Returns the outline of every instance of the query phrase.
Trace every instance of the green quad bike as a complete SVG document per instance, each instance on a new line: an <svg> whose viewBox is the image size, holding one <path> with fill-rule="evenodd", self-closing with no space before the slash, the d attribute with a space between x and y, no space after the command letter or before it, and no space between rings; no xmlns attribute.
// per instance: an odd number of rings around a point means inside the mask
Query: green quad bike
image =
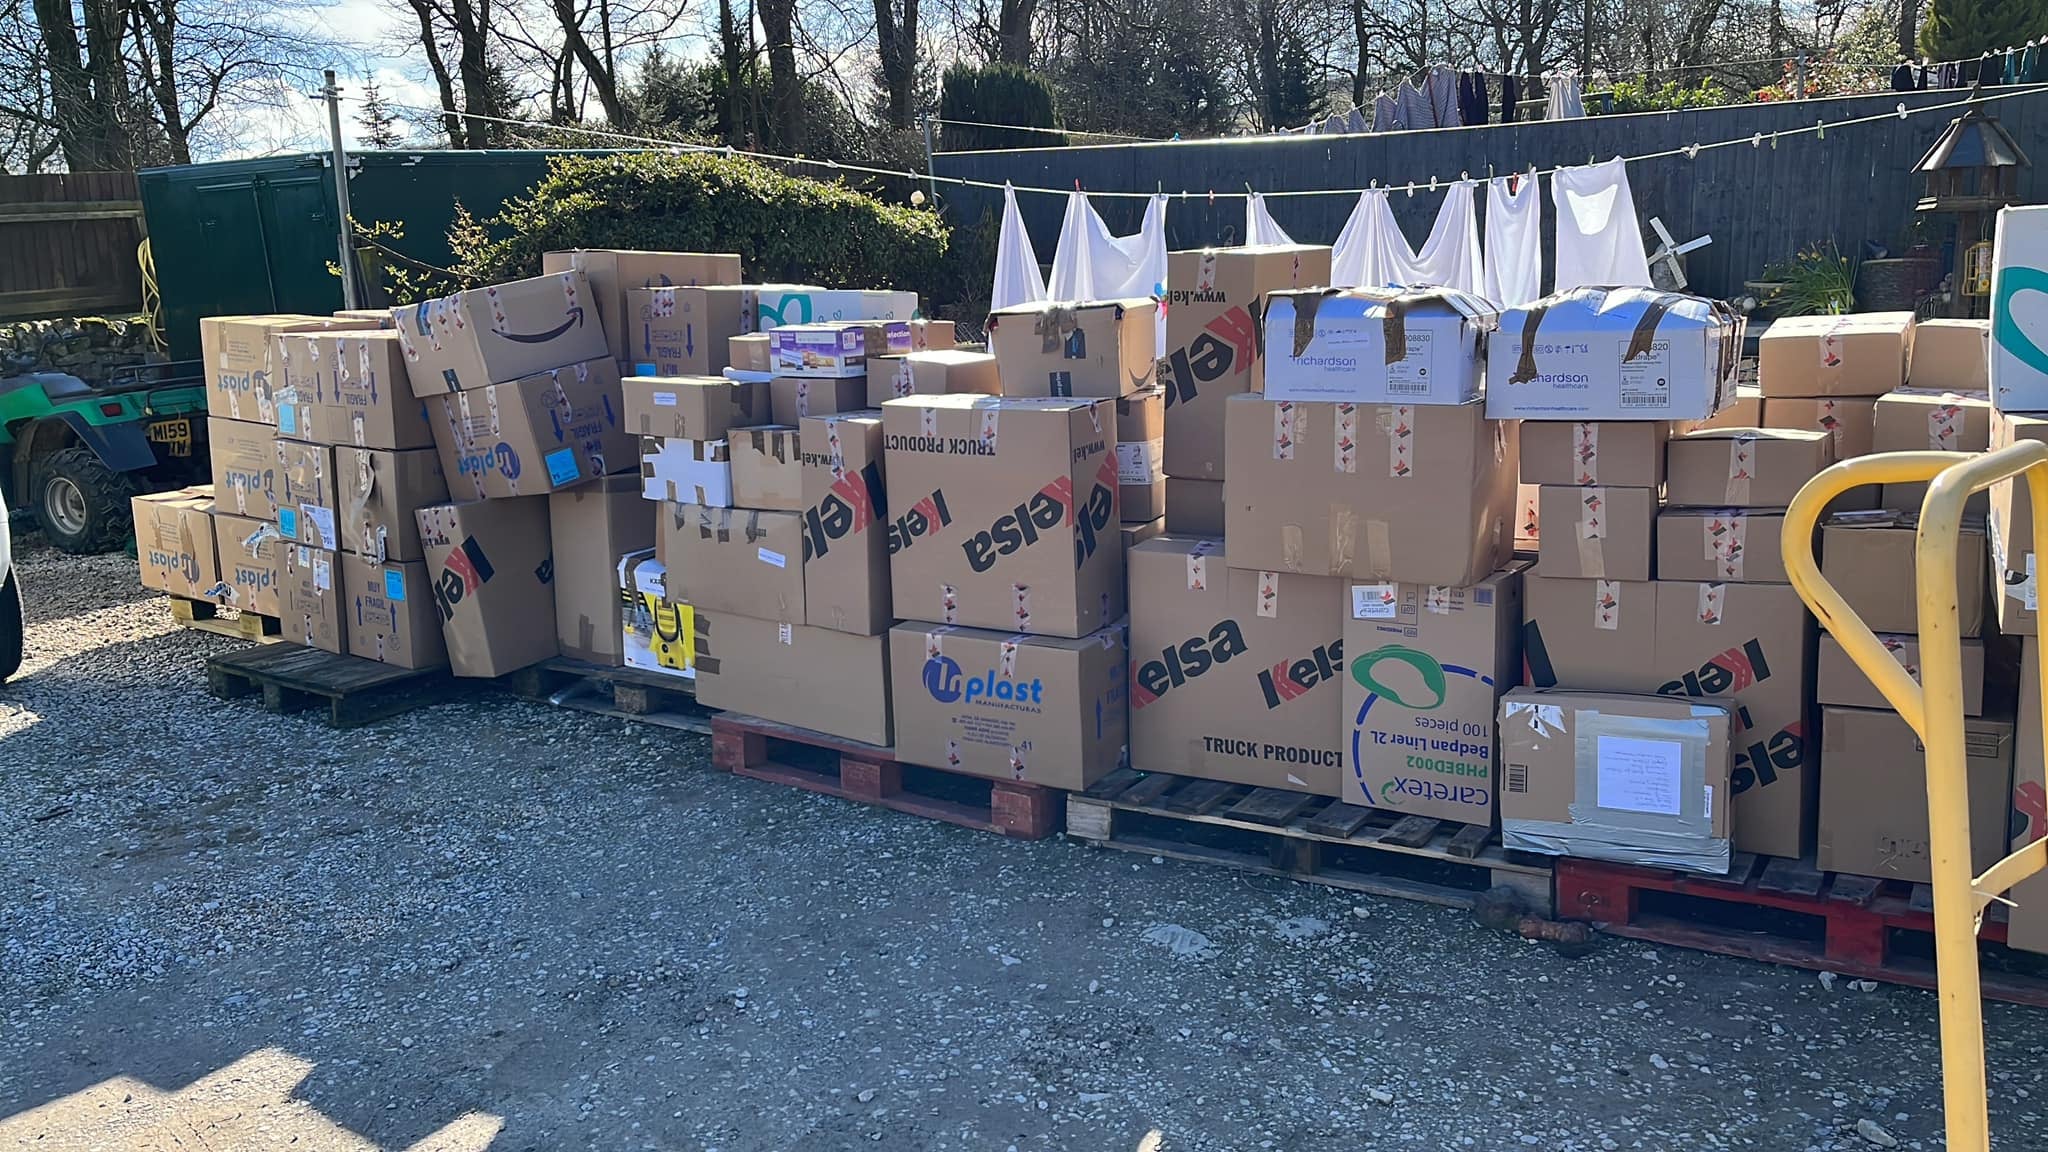
<svg viewBox="0 0 2048 1152"><path fill-rule="evenodd" d="M51 545L70 553L108 552L122 547L133 533L130 496L207 481L211 470L205 446L206 391L199 362L190 361L126 367L98 386L64 373L40 373L0 379L0 481L9 504L34 518Z"/></svg>

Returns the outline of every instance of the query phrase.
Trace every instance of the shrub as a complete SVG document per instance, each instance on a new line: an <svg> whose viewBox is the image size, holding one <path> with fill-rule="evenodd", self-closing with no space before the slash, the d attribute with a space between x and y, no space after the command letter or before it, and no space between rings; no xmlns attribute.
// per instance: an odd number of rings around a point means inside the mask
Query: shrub
<svg viewBox="0 0 2048 1152"><path fill-rule="evenodd" d="M1659 85L1636 79L1618 81L1612 85L1612 113L1619 114L1721 106L1735 102L1735 95L1713 80L1703 78L1696 85L1688 87L1671 80Z"/></svg>
<svg viewBox="0 0 2048 1152"><path fill-rule="evenodd" d="M953 64L942 77L939 115L942 121L961 121L941 124L944 151L993 150L1065 146L1066 138L1058 133L1012 131L983 125L1016 125L1047 129L1058 128L1053 89L1045 77L1013 64L996 63L979 65Z"/></svg>
<svg viewBox="0 0 2048 1152"><path fill-rule="evenodd" d="M1763 272L1764 280L1784 285L1762 302L1780 316L1848 313L1854 310L1854 286L1856 270L1831 241L1801 249L1791 260L1768 265Z"/></svg>

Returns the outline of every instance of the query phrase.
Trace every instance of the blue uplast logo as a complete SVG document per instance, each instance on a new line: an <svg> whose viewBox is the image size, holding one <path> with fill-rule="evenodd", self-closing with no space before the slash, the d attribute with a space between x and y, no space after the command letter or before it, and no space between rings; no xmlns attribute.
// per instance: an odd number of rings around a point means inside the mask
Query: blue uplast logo
<svg viewBox="0 0 2048 1152"><path fill-rule="evenodd" d="M508 443L500 442L490 450L462 455L458 463L459 475L478 475L495 470L509 480L518 480L522 470L518 454Z"/></svg>
<svg viewBox="0 0 2048 1152"><path fill-rule="evenodd" d="M1043 681L1038 678L1027 680L998 677L994 669L968 677L957 662L943 654L928 658L923 670L924 685L932 697L940 703L950 704L963 701L969 704L999 703L1034 710L1042 704Z"/></svg>

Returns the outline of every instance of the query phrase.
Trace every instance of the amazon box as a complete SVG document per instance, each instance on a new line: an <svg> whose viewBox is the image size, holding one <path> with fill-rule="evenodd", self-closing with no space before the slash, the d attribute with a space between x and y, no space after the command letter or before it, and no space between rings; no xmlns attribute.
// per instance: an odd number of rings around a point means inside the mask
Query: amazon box
<svg viewBox="0 0 2048 1152"><path fill-rule="evenodd" d="M669 595L704 612L732 613L762 620L801 624L805 618L804 518L800 513L708 507L690 504L666 504L660 528Z"/></svg>
<svg viewBox="0 0 2048 1152"><path fill-rule="evenodd" d="M1526 563L1516 561L1468 589L1409 584L1352 584L1343 641L1348 672L1343 678L1347 770L1342 775L1342 798L1348 803L1486 826L1494 822L1497 698L1520 677L1522 620L1521 583Z"/></svg>
<svg viewBox="0 0 2048 1152"><path fill-rule="evenodd" d="M638 376L620 381L627 430L637 435L700 441L723 440L730 428L770 423L769 389L767 383L732 381L720 376Z"/></svg>
<svg viewBox="0 0 2048 1152"><path fill-rule="evenodd" d="M1892 709L1891 703L1853 661L1833 635L1823 632L1819 638L1816 698L1819 704L1872 709ZM1971 717L1983 716L1986 672L1986 650L1982 639L1961 640L1961 649L1964 715ZM1917 685L1920 681L1920 646L1918 636L1882 633L1876 637Z"/></svg>
<svg viewBox="0 0 2048 1152"><path fill-rule="evenodd" d="M635 290L706 285L738 285L742 277L741 257L736 254L724 254L578 249L548 252L543 255L542 273L557 273L573 269L582 271L588 278L592 299L616 360L633 360L638 352L631 342L634 311L630 297Z"/></svg>
<svg viewBox="0 0 2048 1152"><path fill-rule="evenodd" d="M1656 517L1658 577L1669 580L1783 584L1788 582L1783 553L1783 513L1734 508L1666 508Z"/></svg>
<svg viewBox="0 0 2048 1152"><path fill-rule="evenodd" d="M1467 587L1501 566L1513 552L1512 518L1517 470L1518 424L1486 420L1481 403L1447 406L1302 404L1243 394L1227 401L1226 535L1232 567Z"/></svg>
<svg viewBox="0 0 2048 1152"><path fill-rule="evenodd" d="M879 412L806 418L801 429L806 624L863 635L885 632L894 620L890 581L889 506L885 492L883 465L883 420Z"/></svg>
<svg viewBox="0 0 2048 1152"><path fill-rule="evenodd" d="M282 617L281 567L283 550L288 546L274 523L216 513L212 519L221 582L227 586L224 602L243 611L271 617ZM138 554L145 554L144 537L138 532Z"/></svg>
<svg viewBox="0 0 2048 1152"><path fill-rule="evenodd" d="M1113 447L1118 437L1114 405L1106 400L1000 398L949 394L890 400L883 408L886 466L891 492L891 580L896 617L1042 635L1083 636L1099 630L1124 615L1125 587L1116 500L1118 481Z"/></svg>
<svg viewBox="0 0 2048 1152"><path fill-rule="evenodd" d="M207 418L208 445L211 461L213 489L219 510L237 515L276 521L280 483L274 426L222 418L216 416Z"/></svg>
<svg viewBox="0 0 2048 1152"><path fill-rule="evenodd" d="M989 353L997 360L1003 395L1015 397L1078 397L1115 399L1152 384L1158 355L1157 303L1149 297L1080 303L1030 303L999 309L988 316Z"/></svg>
<svg viewBox="0 0 2048 1152"><path fill-rule="evenodd" d="M1539 540L1539 565L1546 576L1645 582L1652 577L1659 499L1656 489L1619 487L1561 487L1545 485L1540 490L1540 520L1551 525L1552 532Z"/></svg>
<svg viewBox="0 0 2048 1152"><path fill-rule="evenodd" d="M1646 288L1579 287L1502 311L1487 357L1487 415L1495 419L1592 420L1705 420L1734 400L1743 320L1719 302Z"/></svg>
<svg viewBox="0 0 2048 1152"><path fill-rule="evenodd" d="M349 653L399 667L418 669L439 667L448 663L445 643L426 564L422 561L380 563L371 558L346 554L339 557L345 601L349 615L346 630Z"/></svg>
<svg viewBox="0 0 2048 1152"><path fill-rule="evenodd" d="M1080 638L1042 637L920 623L898 624L888 634L898 760L993 779L1081 791L1121 766L1127 753L1126 722L1127 651L1122 622Z"/></svg>
<svg viewBox="0 0 2048 1152"><path fill-rule="evenodd" d="M207 408L209 416L275 425L274 392L284 387L285 366L276 337L285 333L329 330L338 324L357 325L322 317L284 314L274 315L206 317L199 321L203 367L207 384Z"/></svg>
<svg viewBox="0 0 2048 1152"><path fill-rule="evenodd" d="M871 745L888 746L892 737L888 635L865 636L708 610L698 607L693 614L697 701L708 707L724 709Z"/></svg>
<svg viewBox="0 0 2048 1152"><path fill-rule="evenodd" d="M637 478L625 475L604 477L592 483L547 496L550 532L555 558L555 627L561 655L605 666L619 666L623 655L621 603L617 562L625 554L652 548L655 536L655 517L642 496Z"/></svg>
<svg viewBox="0 0 2048 1152"><path fill-rule="evenodd" d="M736 286L687 287L632 289L626 293L630 325L624 362L632 365L635 375L668 377L715 376L730 366L730 339L751 333L755 309L755 288Z"/></svg>
<svg viewBox="0 0 2048 1152"><path fill-rule="evenodd" d="M1816 866L1823 870L1920 883L1932 882L1924 746L1912 728L1896 712L1830 707L1822 708L1822 755L1829 769L1822 780ZM2010 720L1965 719L1966 784L1972 875L1981 873L2005 854L2013 769L2014 726Z"/></svg>
<svg viewBox="0 0 2048 1152"><path fill-rule="evenodd" d="M874 357L869 362L867 377L867 399L869 406L878 408L888 400L913 395L968 394L1001 395L1002 391L995 358L983 353L949 348L941 350L918 351Z"/></svg>
<svg viewBox="0 0 2048 1152"><path fill-rule="evenodd" d="M1910 350L1907 383L1914 389L1988 394L1991 339L1991 320L1938 318L1916 321Z"/></svg>
<svg viewBox="0 0 2048 1152"><path fill-rule="evenodd" d="M1782 317L1775 320L1758 339L1758 383L1767 401L1780 397L1858 396L1876 397L1904 385L1915 329L1913 314L1907 311Z"/></svg>
<svg viewBox="0 0 2048 1152"><path fill-rule="evenodd" d="M1497 325L1497 309L1486 300L1454 289L1316 288L1276 291L1267 296L1265 320L1267 358L1264 394L1271 400L1454 405L1480 400L1484 384L1483 341Z"/></svg>
<svg viewBox="0 0 2048 1152"><path fill-rule="evenodd" d="M236 585L223 580L216 545L215 501L201 490L187 489L131 497L141 586L185 598L220 603L233 603L229 595Z"/></svg>
<svg viewBox="0 0 2048 1152"><path fill-rule="evenodd" d="M1563 486L1568 485L1661 488L1665 479L1666 448L1672 425L1663 421L1529 421L1522 422L1518 480L1527 485Z"/></svg>
<svg viewBox="0 0 2048 1152"><path fill-rule="evenodd" d="M1165 420L1164 394L1160 389L1150 388L1117 400L1117 426L1119 438L1116 445L1121 520L1126 523L1145 523L1163 516L1166 503L1166 480L1163 470L1163 443Z"/></svg>
<svg viewBox="0 0 2048 1152"><path fill-rule="evenodd" d="M547 494L629 466L635 455L635 440L622 424L620 384L613 361L599 359L502 383L494 383L435 398L438 414L437 442L450 493L460 500Z"/></svg>
<svg viewBox="0 0 2048 1152"><path fill-rule="evenodd" d="M1330 796L1341 795L1348 728L1343 721L1347 582L1334 578L1255 572L1225 567L1222 542L1169 534L1141 543L1131 555L1131 763L1134 768Z"/></svg>
<svg viewBox="0 0 2048 1152"><path fill-rule="evenodd" d="M804 492L798 427L767 425L758 427L734 428L728 431L728 449L731 468L733 506L743 508L800 512L805 511Z"/></svg>
<svg viewBox="0 0 2048 1152"><path fill-rule="evenodd" d="M1166 532L1223 539L1225 515L1224 483L1219 480L1196 480L1169 476L1166 485L1167 503Z"/></svg>
<svg viewBox="0 0 2048 1152"><path fill-rule="evenodd" d="M336 553L302 544L288 544L280 550L280 634L292 642L342 655L348 652L347 617L344 610L345 596Z"/></svg>
<svg viewBox="0 0 2048 1152"><path fill-rule="evenodd" d="M1537 687L1566 687L1625 692L1653 692L1668 680L1656 658L1655 644L1659 583L1546 577L1540 565L1525 577L1523 594L1526 682Z"/></svg>
<svg viewBox="0 0 2048 1152"><path fill-rule="evenodd" d="M1876 399L1874 446L1875 452L1936 451L1980 453L1989 449L1994 415L1987 393L1968 394L1903 387ZM1920 510L1927 488L1926 482L1889 483L1883 486L1884 507L1913 511ZM1980 516L1988 512L1989 493L1980 491L1967 498L1966 510Z"/></svg>
<svg viewBox="0 0 2048 1152"><path fill-rule="evenodd" d="M619 579L622 609L623 666L689 679L694 679L694 610L688 605L668 600L666 588L666 569L651 549L626 553L619 561Z"/></svg>
<svg viewBox="0 0 2048 1152"><path fill-rule="evenodd" d="M395 310L396 325L414 395L424 398L450 392L524 380L547 371L598 360L613 364L609 343L598 317L593 313L590 287L583 273L572 270L458 293Z"/></svg>
<svg viewBox="0 0 2048 1152"><path fill-rule="evenodd" d="M1767 426L1761 389L1752 384L1738 384L1733 402L1711 417L1694 424L1694 428L1750 428Z"/></svg>
<svg viewBox="0 0 2048 1152"><path fill-rule="evenodd" d="M276 431L283 438L335 445L347 444L391 450L431 447L435 443L427 405L410 391L404 356L395 330L284 333L277 337L286 369L283 387L274 394Z"/></svg>
<svg viewBox="0 0 2048 1152"><path fill-rule="evenodd" d="M1993 591L1999 632L2009 635L2037 635L2037 594L2035 551L2030 493L2024 480L2006 480L1992 486L1987 527L1992 556ZM1994 450L2022 440L2048 440L2048 417L2000 412L1992 424Z"/></svg>
<svg viewBox="0 0 2048 1152"><path fill-rule="evenodd" d="M1762 426L1772 428L1827 432L1834 441L1834 455L1837 462L1871 454L1875 449L1875 399L1870 397L1773 397L1764 403Z"/></svg>
<svg viewBox="0 0 2048 1152"><path fill-rule="evenodd" d="M453 674L464 677L495 677L559 655L556 631L546 623L555 617L554 571L547 501L537 496L434 505L418 510L416 517Z"/></svg>
<svg viewBox="0 0 2048 1152"><path fill-rule="evenodd" d="M725 440L706 441L644 437L640 442L642 495L643 499L696 504L711 507L730 507L733 503L729 442Z"/></svg>
<svg viewBox="0 0 2048 1152"><path fill-rule="evenodd" d="M804 417L832 415L866 410L866 381L862 378L818 379L777 375L770 383L771 419L774 424L796 426Z"/></svg>
<svg viewBox="0 0 2048 1152"><path fill-rule="evenodd" d="M415 513L419 508L449 501L449 494L438 451L432 448L397 452L341 446L335 449L335 478L338 491L341 546L343 550L381 562L405 562L424 559Z"/></svg>
<svg viewBox="0 0 2048 1152"><path fill-rule="evenodd" d="M1773 429L1706 429L1675 437L1668 446L1666 500L1673 507L1786 507L1807 481L1834 462L1832 437L1823 432Z"/></svg>
<svg viewBox="0 0 2048 1152"><path fill-rule="evenodd" d="M339 550L341 546L333 447L279 439L275 443L279 482L278 520L280 532L285 539L331 551Z"/></svg>
<svg viewBox="0 0 2048 1152"><path fill-rule="evenodd" d="M1224 478L1225 402L1230 395L1264 389L1262 298L1271 291L1330 284L1332 250L1326 246L1266 245L1169 252L1165 351L1156 368L1156 381L1166 388L1167 424L1164 467L1171 478L1216 482ZM1174 526L1173 532L1196 530Z"/></svg>
<svg viewBox="0 0 2048 1152"><path fill-rule="evenodd" d="M727 342L729 367L734 370L765 374L773 373L773 357L770 335L765 332L731 336Z"/></svg>
<svg viewBox="0 0 2048 1152"><path fill-rule="evenodd" d="M1821 569L1824 576L1872 631L1917 634L1916 551L1917 513L1880 510L1831 516L1822 528ZM1985 597L1987 552L1982 521L1965 520L1959 533L1956 573L1960 630L1964 638L1980 635Z"/></svg>
<svg viewBox="0 0 2048 1152"><path fill-rule="evenodd" d="M827 289L812 286L776 284L759 286L757 324L760 331L770 331L784 325L861 321L880 322L910 322L918 311L918 295L913 292L881 290Z"/></svg>
<svg viewBox="0 0 2048 1152"><path fill-rule="evenodd" d="M1519 688L1503 696L1499 723L1503 785L1499 800L1503 845L1507 849L1596 859L1710 874L1725 874L1730 866L1731 713L1726 701Z"/></svg>

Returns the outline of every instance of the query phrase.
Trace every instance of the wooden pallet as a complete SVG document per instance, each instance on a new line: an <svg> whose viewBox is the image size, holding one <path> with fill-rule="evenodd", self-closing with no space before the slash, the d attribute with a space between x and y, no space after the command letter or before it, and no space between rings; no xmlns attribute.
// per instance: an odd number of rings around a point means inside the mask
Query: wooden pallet
<svg viewBox="0 0 2048 1152"><path fill-rule="evenodd" d="M1559 918L1596 922L1605 932L1636 939L1922 988L1935 988L1932 940L1932 893L1930 885L1819 871L1811 859L1801 861L1737 853L1725 878L1562 857L1555 866ZM1993 904L1980 933L1984 996L2026 1004L2048 1007L2048 958L2004 947L2008 931L2004 907Z"/></svg>
<svg viewBox="0 0 2048 1152"><path fill-rule="evenodd" d="M1237 868L1375 894L1469 908L1477 896L1500 884L1516 889L1535 913L1548 917L1552 905L1551 866L1544 858L1505 853L1494 829L1345 803L1306 793L1123 769L1067 799L1068 836L1101 846Z"/></svg>
<svg viewBox="0 0 2048 1152"><path fill-rule="evenodd" d="M679 730L709 735L712 711L696 703L693 681L636 668L604 665L559 656L509 675L504 681L515 694L567 708Z"/></svg>
<svg viewBox="0 0 2048 1152"><path fill-rule="evenodd" d="M358 657L285 643L256 646L209 657L206 666L209 693L221 699L235 699L260 692L266 710L285 714L325 706L329 725L338 728L356 727L455 698L487 681L458 680L444 667L416 671Z"/></svg>
<svg viewBox="0 0 2048 1152"><path fill-rule="evenodd" d="M262 643L273 643L281 639L280 618L231 609L223 616L221 607L211 602L175 596L169 596L170 608L174 620L181 626L232 638Z"/></svg>
<svg viewBox="0 0 2048 1152"><path fill-rule="evenodd" d="M777 783L1019 839L1042 840L1056 830L1059 790L1035 784L996 780L898 762L892 750L740 714L725 711L712 717L713 765L745 777Z"/></svg>

